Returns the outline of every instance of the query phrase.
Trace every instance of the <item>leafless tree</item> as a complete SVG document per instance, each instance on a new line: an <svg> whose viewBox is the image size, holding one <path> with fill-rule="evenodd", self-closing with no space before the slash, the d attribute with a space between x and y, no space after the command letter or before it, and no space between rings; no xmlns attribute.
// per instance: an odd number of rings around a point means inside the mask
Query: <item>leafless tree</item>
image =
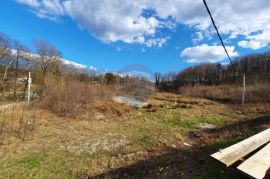
<svg viewBox="0 0 270 179"><path fill-rule="evenodd" d="M234 60L232 64L227 65L215 64L201 64L193 67L189 67L185 69L180 72L175 76L166 74L161 76L157 73L155 74L156 84L159 84L159 88L161 88L173 86L175 91L181 86L208 85L233 84L239 84L243 79L243 73L246 77L248 79L248 83L253 84L260 82L263 83L270 82L270 52L266 53L262 54L249 55L240 57ZM172 80L174 84L170 85Z"/></svg>
<svg viewBox="0 0 270 179"><path fill-rule="evenodd" d="M0 34L0 61L1 63L3 59L9 60L8 61L8 63L2 66L4 66L4 72L3 76L1 75L2 76L1 81L0 81L3 86L2 89L2 98L4 97L5 91L5 80L8 68L11 65L12 61L10 57L9 59L10 55L10 42L7 36L1 33Z"/></svg>
<svg viewBox="0 0 270 179"><path fill-rule="evenodd" d="M30 60L28 58L30 57L29 53L30 51L27 47L23 45L18 41L14 41L13 44L14 44L13 46L13 50L16 51L14 55L15 55L15 61L16 63L15 68L15 72L14 87L13 98L16 99L17 97L17 86L18 76L19 64L19 60L23 58L24 58L25 62L26 61Z"/></svg>
<svg viewBox="0 0 270 179"><path fill-rule="evenodd" d="M4 58L8 59L8 63L5 66L5 68L3 76L3 81L4 81L6 77L7 71L12 62L12 58L10 58L10 54L11 50L10 45L10 41L7 36L1 33L0 34L0 60L4 59Z"/></svg>
<svg viewBox="0 0 270 179"><path fill-rule="evenodd" d="M8 39L5 34L0 33L0 59L2 59L9 54L10 50L9 51L10 47L9 49L10 44Z"/></svg>
<svg viewBox="0 0 270 179"><path fill-rule="evenodd" d="M156 87L160 87L159 86L161 82L161 77L162 77L161 73L158 72L154 74L155 82Z"/></svg>

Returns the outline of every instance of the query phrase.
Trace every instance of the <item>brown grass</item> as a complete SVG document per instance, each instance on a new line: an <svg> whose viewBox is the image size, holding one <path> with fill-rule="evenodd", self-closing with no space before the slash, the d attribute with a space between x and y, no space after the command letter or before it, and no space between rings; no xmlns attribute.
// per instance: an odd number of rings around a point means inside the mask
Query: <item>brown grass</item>
<svg viewBox="0 0 270 179"><path fill-rule="evenodd" d="M31 138L36 127L36 116L34 111L29 112L28 106L21 108L21 106L19 111L17 105L13 105L12 107L4 109L0 109L0 145L4 144L6 138L13 137L23 140L23 141L28 139Z"/></svg>
<svg viewBox="0 0 270 179"><path fill-rule="evenodd" d="M197 86L193 86L183 87L179 89L179 93L185 96L194 97L204 98L221 101L226 102L232 102L237 103L241 102L242 98L242 86L230 85L208 86L203 86L199 85ZM266 83L262 84L246 85L245 101L248 103L265 102L269 102L270 100L270 84Z"/></svg>
<svg viewBox="0 0 270 179"><path fill-rule="evenodd" d="M126 105L117 103L114 102L109 100L103 101L98 100L100 101L94 101L94 107L90 110L92 110L94 114L94 112L100 112L106 115L107 116L122 116L126 114L134 111L134 109Z"/></svg>
<svg viewBox="0 0 270 179"><path fill-rule="evenodd" d="M152 109L158 110L158 108L183 108L188 109L192 108L196 106L209 106L216 105L217 103L213 101L207 99L199 98L192 98L174 94L170 93L156 93L154 94L153 94L147 102L148 102L148 106L147 104L146 108L150 109L154 110Z"/></svg>

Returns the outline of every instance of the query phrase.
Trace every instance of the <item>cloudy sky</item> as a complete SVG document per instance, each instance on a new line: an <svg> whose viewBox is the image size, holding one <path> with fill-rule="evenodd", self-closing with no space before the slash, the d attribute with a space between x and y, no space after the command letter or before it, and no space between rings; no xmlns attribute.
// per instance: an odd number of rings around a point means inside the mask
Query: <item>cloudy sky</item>
<svg viewBox="0 0 270 179"><path fill-rule="evenodd" d="M64 58L83 64L111 71L116 71L129 64L141 64L154 72L159 71L163 72L178 71L188 66L206 62L217 63L227 63L228 61L210 21L202 0L78 0L0 0L0 31L14 38L31 47L32 39L46 39L57 47L62 53ZM230 55L234 58L245 54L266 52L270 50L270 5L269 0L208 0L208 4Z"/></svg>

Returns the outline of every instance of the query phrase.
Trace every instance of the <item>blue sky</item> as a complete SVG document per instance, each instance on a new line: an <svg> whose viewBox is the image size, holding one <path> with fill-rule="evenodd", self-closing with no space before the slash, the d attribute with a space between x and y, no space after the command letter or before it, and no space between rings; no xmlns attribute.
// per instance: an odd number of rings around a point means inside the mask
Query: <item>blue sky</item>
<svg viewBox="0 0 270 179"><path fill-rule="evenodd" d="M188 66L209 62L214 63L218 62L223 63L229 62L212 27L208 16L201 1L171 0L157 0L153 2L149 0L139 0L135 1L129 0L0 0L0 31L32 48L32 39L45 39L57 47L63 53L63 58L100 69L111 71L117 71L129 64L139 64L149 68L152 72L161 71L159 72L179 71ZM219 0L211 0L209 5L229 52L231 56L235 57L251 53L257 53L269 51L270 33L270 4L265 0L247 0L245 5L232 0L225 1Z"/></svg>

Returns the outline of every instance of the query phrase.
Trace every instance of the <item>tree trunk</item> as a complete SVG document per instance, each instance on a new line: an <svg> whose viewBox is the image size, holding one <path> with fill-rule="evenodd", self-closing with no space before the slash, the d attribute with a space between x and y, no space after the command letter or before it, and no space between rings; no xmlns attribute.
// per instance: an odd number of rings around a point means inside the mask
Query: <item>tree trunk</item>
<svg viewBox="0 0 270 179"><path fill-rule="evenodd" d="M14 100L17 100L17 85L18 75L18 71L19 57L19 50L17 50L16 63L15 75L14 86L14 92L13 96Z"/></svg>
<svg viewBox="0 0 270 179"><path fill-rule="evenodd" d="M13 61L14 60L10 60L8 64L6 65L5 70L3 77L3 89L1 98L3 99L5 95L5 82L7 74L8 69L12 63Z"/></svg>

